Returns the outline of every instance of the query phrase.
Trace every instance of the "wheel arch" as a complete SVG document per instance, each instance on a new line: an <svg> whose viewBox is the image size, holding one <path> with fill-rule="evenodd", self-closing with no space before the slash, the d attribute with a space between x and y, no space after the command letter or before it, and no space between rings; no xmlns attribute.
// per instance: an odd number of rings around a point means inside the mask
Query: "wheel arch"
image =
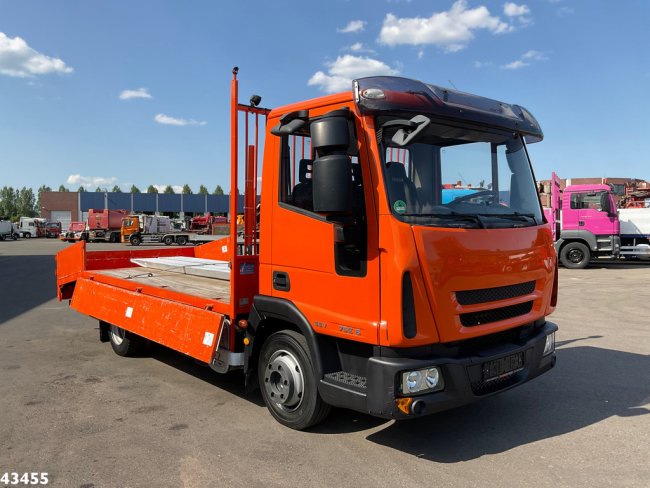
<svg viewBox="0 0 650 488"><path fill-rule="evenodd" d="M306 341L309 348L317 381L323 376L323 350L326 346L324 341L320 341L307 319L293 302L280 298L259 295L254 298L246 333L249 343L245 349L244 371L246 375L246 386L253 386L257 383L251 380L256 374L257 361L263 344L272 333L283 330L293 330L302 334Z"/></svg>

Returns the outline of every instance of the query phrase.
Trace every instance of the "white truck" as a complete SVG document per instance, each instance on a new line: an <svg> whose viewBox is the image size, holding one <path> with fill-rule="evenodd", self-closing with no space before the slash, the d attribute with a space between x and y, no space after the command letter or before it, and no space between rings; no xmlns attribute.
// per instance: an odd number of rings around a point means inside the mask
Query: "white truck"
<svg viewBox="0 0 650 488"><path fill-rule="evenodd" d="M19 236L15 225L10 221L4 220L0 220L0 240L11 239L16 240Z"/></svg>
<svg viewBox="0 0 650 488"><path fill-rule="evenodd" d="M21 237L25 238L44 237L45 233L45 229L46 219L41 218L25 217L20 217L17 228L17 231Z"/></svg>
<svg viewBox="0 0 650 488"><path fill-rule="evenodd" d="M132 246L137 246L143 243L173 245L202 244L223 238L223 235L211 235L199 234L188 232L180 232L175 229L170 218L165 216L145 215L131 215L122 219L121 235L121 239L124 243L129 242Z"/></svg>

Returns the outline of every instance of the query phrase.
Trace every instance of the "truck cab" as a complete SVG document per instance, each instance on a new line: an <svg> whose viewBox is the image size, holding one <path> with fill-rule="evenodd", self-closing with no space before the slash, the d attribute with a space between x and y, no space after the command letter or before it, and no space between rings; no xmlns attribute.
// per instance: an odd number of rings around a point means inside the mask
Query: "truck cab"
<svg viewBox="0 0 650 488"><path fill-rule="evenodd" d="M230 237L195 248L188 248L125 252L115 256L70 248L60 257L59 298L72 297L72 306L99 319L103 339L111 338L115 351L130 352L124 341L143 337L160 342L207 363L219 373L241 367L249 386L259 386L270 413L282 424L301 430L322 421L332 405L387 418L410 418L455 407L521 385L555 366L555 325L545 320L557 304L557 262L551 231L543 215L526 146L543 138L540 126L525 108L404 78L374 77L355 80L350 91L268 110L238 103L236 69L232 82L230 215L238 214L238 166L245 164L244 227L240 237L236 219L230 219ZM208 258L221 270L202 274L217 276L212 287L231 291L217 300L191 296L201 280L186 276L203 270ZM256 214L257 118L266 119L258 228ZM164 256L165 276L152 269L132 267L153 264L158 256ZM254 119L254 137L246 118L245 133L239 139L240 113ZM100 294L111 295L110 307L97 302ZM463 191L450 191L450 185L460 179ZM180 261L185 274L168 272ZM165 278L165 288L158 289L155 283Z"/></svg>
<svg viewBox="0 0 650 488"><path fill-rule="evenodd" d="M21 237L26 238L43 237L45 234L45 219L28 217L20 217L17 228L17 230Z"/></svg>

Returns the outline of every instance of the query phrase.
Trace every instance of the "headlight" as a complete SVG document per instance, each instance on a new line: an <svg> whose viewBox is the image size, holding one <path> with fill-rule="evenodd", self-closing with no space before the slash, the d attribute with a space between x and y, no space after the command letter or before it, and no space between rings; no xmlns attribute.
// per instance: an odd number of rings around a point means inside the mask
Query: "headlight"
<svg viewBox="0 0 650 488"><path fill-rule="evenodd" d="M425 369L412 371L406 371L401 373L401 393L405 395L419 393L429 392L442 390L444 387L444 382L440 370L436 367L435 367Z"/></svg>
<svg viewBox="0 0 650 488"><path fill-rule="evenodd" d="M546 336L545 344L544 348L543 355L544 356L551 354L555 349L555 334L554 332Z"/></svg>

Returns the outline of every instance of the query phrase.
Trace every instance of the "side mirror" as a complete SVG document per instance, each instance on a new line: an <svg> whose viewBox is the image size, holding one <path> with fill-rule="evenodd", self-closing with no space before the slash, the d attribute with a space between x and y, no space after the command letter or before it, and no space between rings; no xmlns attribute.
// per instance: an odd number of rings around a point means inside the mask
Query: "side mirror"
<svg viewBox="0 0 650 488"><path fill-rule="evenodd" d="M351 139L350 134L351 130L347 111L336 110L310 124L310 129L312 144L318 157L314 159L312 173L313 199L313 208L315 212L344 214L352 212L352 164L347 152Z"/></svg>
<svg viewBox="0 0 650 488"><path fill-rule="evenodd" d="M340 154L330 154L314 160L313 165L313 173L312 177L313 185L313 203L315 212L334 213L350 213L352 206L352 166L350 158L346 155Z"/></svg>

